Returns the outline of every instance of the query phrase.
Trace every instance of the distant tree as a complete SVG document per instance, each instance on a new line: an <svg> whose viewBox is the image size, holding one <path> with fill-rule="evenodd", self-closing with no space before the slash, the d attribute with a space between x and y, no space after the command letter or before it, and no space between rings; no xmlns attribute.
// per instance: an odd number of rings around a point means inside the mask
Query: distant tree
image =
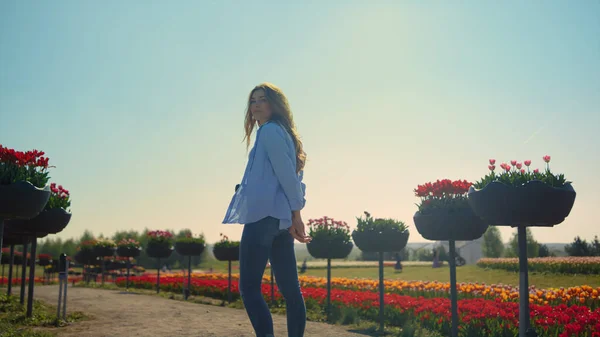
<svg viewBox="0 0 600 337"><path fill-rule="evenodd" d="M550 251L547 245L543 244L540 244L539 247L539 257L549 257L554 255L550 252Z"/></svg>
<svg viewBox="0 0 600 337"><path fill-rule="evenodd" d="M593 256L600 256L600 241L597 235L595 236L594 237L594 241L592 241L591 245Z"/></svg>
<svg viewBox="0 0 600 337"><path fill-rule="evenodd" d="M483 241L482 245L483 255L490 258L498 258L503 256L505 247L498 227L494 226L490 226L484 234L483 237Z"/></svg>
<svg viewBox="0 0 600 337"><path fill-rule="evenodd" d="M575 237L573 242L565 246L565 252L570 256L593 256L594 247L586 242L586 240L582 239L579 236Z"/></svg>
<svg viewBox="0 0 600 337"><path fill-rule="evenodd" d="M530 228L526 228L527 248L527 257L530 258L539 256L539 244L534 238ZM509 251L506 257L514 257L519 256L518 243L518 233L515 231L509 242Z"/></svg>

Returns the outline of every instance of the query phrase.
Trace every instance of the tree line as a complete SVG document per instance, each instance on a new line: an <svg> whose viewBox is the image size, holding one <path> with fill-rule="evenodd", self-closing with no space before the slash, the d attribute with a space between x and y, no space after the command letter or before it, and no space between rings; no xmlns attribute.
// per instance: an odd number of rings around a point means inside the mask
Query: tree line
<svg viewBox="0 0 600 337"><path fill-rule="evenodd" d="M498 227L491 225L483 236L482 250L485 257L495 258L502 257L518 257L518 237L516 231L512 236L507 246L504 244ZM564 246L564 253L569 256L600 256L600 239L595 235L594 240L589 243L578 236L571 243ZM543 257L556 256L556 252L551 251L546 244L539 244L535 239L529 227L526 231L527 241L527 254L529 258L536 257Z"/></svg>

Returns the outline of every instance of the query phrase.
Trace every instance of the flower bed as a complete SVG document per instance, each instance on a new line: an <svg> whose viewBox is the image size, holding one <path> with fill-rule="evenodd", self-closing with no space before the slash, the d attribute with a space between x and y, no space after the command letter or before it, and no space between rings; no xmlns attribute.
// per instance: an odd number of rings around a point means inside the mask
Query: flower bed
<svg viewBox="0 0 600 337"><path fill-rule="evenodd" d="M480 298L459 299L459 318L461 322L461 336L501 337L514 336L518 333L518 303ZM600 309L592 310L588 307L575 305L571 306L561 305L554 306L531 304L531 321L540 336L583 337L597 336L600 330ZM409 296L393 293L386 295L386 324L400 326L411 320L418 320L426 327L446 334L450 325L450 301L446 298L430 298ZM333 289L331 298L334 306L355 308L363 319L376 320L379 305L377 292L345 289ZM227 281L217 274L206 277L192 277L191 294L225 299L227 295ZM326 288L303 285L302 291L306 301L313 305L325 306ZM161 276L161 290L181 293L183 284L182 276ZM130 278L132 287L151 289L155 286L156 277L148 275ZM266 282L262 287L263 295L269 299L271 292L270 285ZM232 283L233 298L239 298L238 280ZM280 293L276 292L277 305L283 305L283 299ZM118 278L116 283L122 287L125 283L125 278Z"/></svg>
<svg viewBox="0 0 600 337"><path fill-rule="evenodd" d="M595 288L585 285L576 287L549 289L537 289L534 285L530 287L529 295L531 303L542 305L569 305L584 305L593 310L600 308L600 287ZM393 280L384 281L386 293L390 293L414 297L435 298L442 298L449 297L450 283L436 282ZM518 302L519 296L518 287L514 286L498 284L489 285L474 283L457 283L458 299L474 299L478 298L503 302ZM377 292L378 280L338 278L333 277L331 281L332 288L343 290L357 290ZM307 276L299 276L300 283L302 288L326 288L326 278ZM228 274L213 273L215 274L192 274L192 280L219 281L227 281ZM132 282L138 282L141 288L146 288L148 282L155 284L157 275L151 274L145 274L140 276L131 278ZM177 279L181 280L185 275L180 273L161 274L161 280ZM270 276L263 276L263 283L270 283ZM238 282L239 274L232 274L232 280Z"/></svg>
<svg viewBox="0 0 600 337"><path fill-rule="evenodd" d="M540 258L528 258L528 268L530 272L543 272L569 274L600 274L600 257L544 257ZM519 272L519 267L518 258L482 258L477 262L477 266L484 268L505 270Z"/></svg>

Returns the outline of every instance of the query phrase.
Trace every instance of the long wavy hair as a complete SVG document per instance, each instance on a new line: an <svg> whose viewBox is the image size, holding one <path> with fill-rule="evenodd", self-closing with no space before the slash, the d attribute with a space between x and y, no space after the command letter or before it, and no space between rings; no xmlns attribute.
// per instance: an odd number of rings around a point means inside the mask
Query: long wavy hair
<svg viewBox="0 0 600 337"><path fill-rule="evenodd" d="M245 132L245 140L248 149L250 146L250 137L257 123L251 114L250 105L250 101L253 93L258 90L263 90L266 98L270 105L272 113L271 120L277 122L288 131L291 137L295 146L296 154L296 167L297 173L303 170L306 162L306 154L303 149L303 145L293 119L293 115L288 101L282 90L273 84L269 83L261 83L255 87L249 94L244 126Z"/></svg>

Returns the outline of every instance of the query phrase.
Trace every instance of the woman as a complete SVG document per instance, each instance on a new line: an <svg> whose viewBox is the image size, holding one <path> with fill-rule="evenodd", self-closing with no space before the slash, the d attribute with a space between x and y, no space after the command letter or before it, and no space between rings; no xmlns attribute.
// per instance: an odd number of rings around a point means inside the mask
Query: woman
<svg viewBox="0 0 600 337"><path fill-rule="evenodd" d="M302 243L310 242L310 238L306 234L301 212L305 204L305 186L302 181L306 155L294 123L293 118L287 98L279 88L269 83L264 83L257 86L251 91L245 118L245 140L249 148L252 130L258 126L255 143L251 151L242 182L237 186L223 222L244 224L240 248L240 274L239 287L243 302L250 320L258 337L274 336L272 317L261 292L262 277L268 260L270 261L278 287L286 302L288 337L303 337L306 323L306 310L298 279L297 267L294 249L294 238Z"/></svg>

